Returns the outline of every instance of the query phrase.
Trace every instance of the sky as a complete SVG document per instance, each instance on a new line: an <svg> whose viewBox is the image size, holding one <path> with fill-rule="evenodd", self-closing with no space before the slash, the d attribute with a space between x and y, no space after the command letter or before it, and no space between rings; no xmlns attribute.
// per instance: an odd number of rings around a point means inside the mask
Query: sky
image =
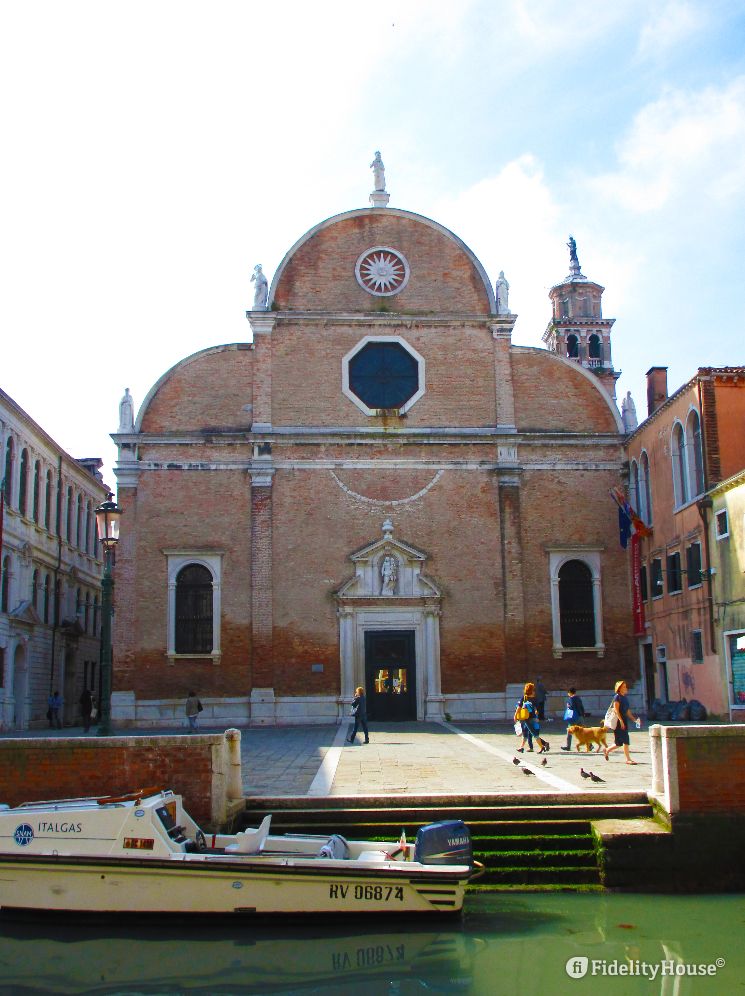
<svg viewBox="0 0 745 996"><path fill-rule="evenodd" d="M604 286L603 317L615 319L612 347L619 401L630 389L641 421L646 412L646 369L666 365L671 394L702 366L745 365L745 4L740 0L486 0L271 1L109 0L0 1L0 192L0 386L73 457L102 456L112 486L119 399L129 386L137 410L155 381L179 360L205 347L250 339L245 312L254 300L250 274L259 261L270 280L289 248L310 228L331 215L368 206L374 150L382 151L391 206L428 216L449 228L474 251L493 283L504 269L517 319L512 342L537 347L550 317L549 289L568 274L567 238L574 235L584 275Z"/></svg>

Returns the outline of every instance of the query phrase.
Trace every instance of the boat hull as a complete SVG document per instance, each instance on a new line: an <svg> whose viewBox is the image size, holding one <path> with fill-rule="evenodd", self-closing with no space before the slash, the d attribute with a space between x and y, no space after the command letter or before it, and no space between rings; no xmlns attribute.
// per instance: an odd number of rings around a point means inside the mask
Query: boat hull
<svg viewBox="0 0 745 996"><path fill-rule="evenodd" d="M200 861L123 861L88 858L0 858L0 910L15 910L115 914L131 913L244 915L257 914L310 914L377 915L381 914L438 915L457 913L462 908L469 869L408 873L405 868L355 869L336 867L333 861L322 871L316 862L313 868L287 862L271 864Z"/></svg>

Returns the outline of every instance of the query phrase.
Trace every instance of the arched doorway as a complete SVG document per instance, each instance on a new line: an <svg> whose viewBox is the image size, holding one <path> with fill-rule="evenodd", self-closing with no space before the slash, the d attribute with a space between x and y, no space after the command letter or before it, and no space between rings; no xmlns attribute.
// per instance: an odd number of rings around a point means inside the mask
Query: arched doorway
<svg viewBox="0 0 745 996"><path fill-rule="evenodd" d="M70 650L65 653L63 697L62 725L75 725L77 718L77 697L75 693L76 687L75 653Z"/></svg>
<svg viewBox="0 0 745 996"><path fill-rule="evenodd" d="M28 676L26 646L24 642L19 642L16 646L13 659L13 683L12 692L14 700L13 728L22 730L28 728Z"/></svg>

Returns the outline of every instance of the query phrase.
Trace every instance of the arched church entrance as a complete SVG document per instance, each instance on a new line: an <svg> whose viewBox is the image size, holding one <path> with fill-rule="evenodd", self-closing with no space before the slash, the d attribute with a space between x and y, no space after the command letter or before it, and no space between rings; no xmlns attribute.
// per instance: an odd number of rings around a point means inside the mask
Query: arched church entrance
<svg viewBox="0 0 745 996"><path fill-rule="evenodd" d="M341 675L341 708L350 703L356 686L365 686L368 714L377 721L396 721L442 718L439 627L441 594L436 584L422 573L427 555L403 541L394 539L392 521L383 522L383 537L350 555L356 573L337 590Z"/></svg>
<svg viewBox="0 0 745 996"><path fill-rule="evenodd" d="M365 634L365 682L368 717L377 721L396 721L417 720L415 630L367 630Z"/></svg>

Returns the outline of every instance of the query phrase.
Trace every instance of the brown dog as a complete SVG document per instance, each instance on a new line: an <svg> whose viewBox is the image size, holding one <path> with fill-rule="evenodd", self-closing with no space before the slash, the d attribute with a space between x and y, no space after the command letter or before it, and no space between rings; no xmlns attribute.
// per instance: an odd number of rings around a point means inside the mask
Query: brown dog
<svg viewBox="0 0 745 996"><path fill-rule="evenodd" d="M576 738L578 752L584 745L588 753L592 751L592 744L597 742L599 752L606 747L606 736L609 731L603 726L591 728L586 728L579 725L573 725L568 728L567 732Z"/></svg>

